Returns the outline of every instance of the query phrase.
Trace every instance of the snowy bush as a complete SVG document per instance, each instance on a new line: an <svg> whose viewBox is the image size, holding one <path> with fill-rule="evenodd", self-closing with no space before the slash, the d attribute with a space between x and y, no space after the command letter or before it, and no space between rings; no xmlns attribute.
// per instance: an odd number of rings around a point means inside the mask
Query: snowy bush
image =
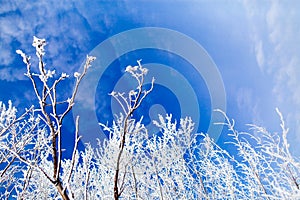
<svg viewBox="0 0 300 200"><path fill-rule="evenodd" d="M46 40L34 37L33 45L36 49L38 68L31 67L30 58L23 51L17 50L27 67L26 76L31 80L34 91L39 101L37 107L32 107L23 114L17 118L17 111L9 100L8 105L0 102L0 199L7 199L147 199L299 199L299 176L300 162L290 154L287 138L288 130L285 126L282 115L277 109L281 122L282 134L273 134L261 127L250 125L249 132L240 132L235 129L233 120L229 119L226 114L219 110L227 120L220 125L228 127L228 134L231 139L228 143L237 153L232 155L217 145L210 136L202 133L193 133L194 123L189 117L184 118L179 121L174 120L171 114L164 116L159 116L159 120L152 123L160 129L160 134L154 135L148 131L142 123L142 119L132 119L132 114L137 110L144 99L152 90L154 85L154 78L150 88L145 89L143 83L148 70L138 61L136 66L128 66L126 70L137 82L137 87L127 93L121 93L115 90L110 94L119 104L123 111L110 126L100 124L109 135L105 141L99 141L98 148L92 148L88 143L82 152L77 149L79 139L79 117L76 118L75 131L72 136L75 140L73 151L71 158L64 158L62 154L62 144L65 139L62 135L62 124L66 114L72 110L78 86L90 67L94 57L87 56L84 71L74 73L75 86L69 98L61 100L57 97L58 86L65 78L73 78L64 73L58 76L54 70L46 69L43 60L45 53ZM57 104L65 104L65 111L57 110Z"/></svg>

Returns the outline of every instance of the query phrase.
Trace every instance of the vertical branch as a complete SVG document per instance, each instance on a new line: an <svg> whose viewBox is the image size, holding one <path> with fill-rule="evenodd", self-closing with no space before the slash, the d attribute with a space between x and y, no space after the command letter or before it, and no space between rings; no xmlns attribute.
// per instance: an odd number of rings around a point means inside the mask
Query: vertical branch
<svg viewBox="0 0 300 200"><path fill-rule="evenodd" d="M135 167L131 166L132 169L132 173L134 181L134 187L136 198L137 199L138 199L138 195L137 180L135 174L134 168Z"/></svg>
<svg viewBox="0 0 300 200"><path fill-rule="evenodd" d="M71 166L69 169L69 171L67 177L67 183L69 183L72 175L72 173L74 169L76 158L77 150L78 142L79 142L81 137L78 136L79 128L79 116L76 117L76 122L75 139L74 146L72 155Z"/></svg>
<svg viewBox="0 0 300 200"><path fill-rule="evenodd" d="M88 188L90 176L90 170L87 169L87 172L85 173L87 173L85 181L85 191L84 200L88 200Z"/></svg>
<svg viewBox="0 0 300 200"><path fill-rule="evenodd" d="M86 61L82 75L74 75L76 79L75 86L72 91L71 97L62 103L67 103L67 108L60 114L58 113L57 108L58 101L57 100L57 85L63 80L69 76L64 73L62 73L60 77L54 81L51 87L48 79L53 77L55 75L55 71L46 70L45 65L43 59L43 55L45 54L44 47L46 43L45 39L40 39L35 37L32 44L36 49L36 54L38 58L38 74L32 73L31 68L30 57L27 56L20 50L15 51L22 56L23 60L27 67L27 71L25 75L30 79L36 96L39 102L39 110L42 114L41 118L47 126L50 133L51 141L51 156L53 167L52 178L42 169L41 169L48 180L49 180L54 184L62 198L66 200L70 199L68 195L73 193L71 191L67 191L67 187L63 188L63 182L60 178L62 167L62 122L66 115L70 112L73 107L75 98L78 90L79 85L86 73L91 64L95 59L95 57L87 56ZM74 168L75 159L76 151L78 144L79 139L78 134L78 122L79 118L77 117L76 121L75 142L72 159L72 166L67 177L67 183L69 182ZM40 81L43 87L39 89L37 80L41 80ZM46 109L47 105L51 107L51 111L47 111ZM30 164L26 159L20 161ZM39 79L33 77L35 76ZM79 74L78 72L75 73Z"/></svg>
<svg viewBox="0 0 300 200"><path fill-rule="evenodd" d="M81 137L79 135L78 137L79 129L79 116L76 117L75 128L75 140L73 150L71 161L71 165L69 169L69 173L68 171L66 178L67 176L66 181L66 187L63 189L66 190L68 185L70 185L70 181L72 176L72 174L74 170L76 158L78 143L79 142ZM71 187L69 187L69 192L70 192L73 197L74 195L72 191Z"/></svg>
<svg viewBox="0 0 300 200"><path fill-rule="evenodd" d="M163 191L159 176L156 164L154 162L155 168L155 173L157 177L157 181L159 186L160 196L161 196L161 200L164 200L163 195Z"/></svg>
<svg viewBox="0 0 300 200"><path fill-rule="evenodd" d="M126 136L128 133L128 128L130 124L130 119L132 115L135 111L140 105L146 96L153 90L154 83L154 79L153 77L150 89L146 90L143 89L144 80L144 76L148 73L148 69L142 67L141 62L141 60L138 60L138 66L127 66L126 70L124 71L129 73L137 80L138 84L137 88L137 92L132 90L128 93L128 99L124 97L124 93L117 93L113 91L110 95L114 97L120 105L125 113L125 117L123 123L123 131L121 135L121 138L119 148L119 152L117 157L115 174L114 179L114 199L116 200L121 196L122 192L122 189L120 192L119 184L118 186L120 167L120 163L126 141ZM120 103L123 101L125 103ZM125 173L124 176L126 175Z"/></svg>
<svg viewBox="0 0 300 200"><path fill-rule="evenodd" d="M23 187L22 192L20 196L20 199L22 200L24 199L23 195L24 197L24 192L26 191L30 181L32 173L32 167L29 166L29 170L28 168L27 172L24 183L23 182Z"/></svg>

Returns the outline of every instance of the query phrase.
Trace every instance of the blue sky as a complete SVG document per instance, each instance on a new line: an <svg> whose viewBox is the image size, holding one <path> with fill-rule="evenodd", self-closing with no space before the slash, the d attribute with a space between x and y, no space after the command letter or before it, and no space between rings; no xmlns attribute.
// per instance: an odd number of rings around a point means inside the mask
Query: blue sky
<svg viewBox="0 0 300 200"><path fill-rule="evenodd" d="M285 117L290 128L289 138L293 151L299 155L296 148L300 140L300 89L299 85L300 77L300 60L299 56L300 48L300 1L200 1L196 0L176 1L138 1L134 0L108 1L95 1L81 2L68 0L62 1L11 1L1 0L0 13L0 101L7 102L10 98L15 105L21 109L30 105L36 100L32 98L34 92L30 90L30 82L23 75L25 68L15 51L22 48L26 53L34 55L34 50L31 45L33 35L44 38L48 41L46 62L48 67L53 67L59 72L67 72L71 74L80 68L85 56L89 53L103 41L118 33L135 28L152 27L167 28L184 34L198 42L208 53L216 65L222 77L226 93L227 114L237 121L238 127L243 128L244 123L254 123L265 126L272 131L280 131L279 118L276 114L275 107L279 108ZM123 67L129 64L134 64L139 56L147 62L160 62L164 64L173 65L181 61L169 55L168 59L159 53L136 52L131 55L120 58L113 65ZM205 110L205 105L209 106L208 93L203 92L203 103L200 108ZM63 96L68 87L73 87L70 80L62 90ZM227 135L221 135L220 142L225 139ZM207 126L207 118L204 122L203 127ZM209 114L203 110L205 117ZM156 58L148 57L155 54Z"/></svg>

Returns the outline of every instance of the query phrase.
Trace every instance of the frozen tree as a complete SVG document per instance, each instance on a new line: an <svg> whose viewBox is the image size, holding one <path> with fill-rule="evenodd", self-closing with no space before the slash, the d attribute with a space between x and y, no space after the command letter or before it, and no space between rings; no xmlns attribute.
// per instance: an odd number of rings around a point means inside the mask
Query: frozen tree
<svg viewBox="0 0 300 200"><path fill-rule="evenodd" d="M110 94L120 106L122 111L112 123L112 125L100 124L108 134L108 138L99 142L98 148L93 148L87 143L84 150L80 151L76 148L80 140L79 131L79 117L76 118L75 131L72 135L75 139L72 156L68 158L63 157L62 143L65 139L62 134L63 119L72 109L79 84L91 65L94 57L87 56L84 72L74 72L75 85L69 98L60 100L58 96L59 85L70 76L65 73L58 75L53 71L46 69L43 61L45 40L35 37L33 42L38 60L38 67L32 67L28 56L20 50L16 52L22 56L27 68L26 75L31 81L35 94L38 100L38 106L29 108L17 118L17 111L9 100L8 105L0 102L0 199L7 199L150 199L300 199L299 184L300 162L290 154L287 138L288 130L285 126L283 117L277 108L278 114L281 120L281 134L270 133L262 127L254 125L249 125L249 132L240 132L235 129L234 120L230 120L222 111L216 110L225 116L226 121L219 124L228 128L229 141L227 145L237 153L231 154L223 149L206 134L202 133L195 133L193 120L188 117L177 120L173 119L171 114L160 116L158 120L152 123L160 129L160 134L149 133L140 119L134 119L133 114L139 107L148 94L154 89L154 78L150 87L144 86L144 79L148 71L138 60L136 66L128 66L125 72L130 74L137 83L137 87L125 92L113 91ZM60 104L65 104L65 110L57 109Z"/></svg>
<svg viewBox="0 0 300 200"><path fill-rule="evenodd" d="M31 81L35 94L38 100L38 107L30 109L17 120L15 116L15 110L10 103L7 111L3 105L2 110L2 114L4 118L2 123L1 142L1 147L4 151L0 153L5 166L5 170L1 173L2 177L14 174L13 178L19 178L20 181L10 183L10 178L3 179L6 185L6 189L5 196L9 197L10 190L14 192L16 197L23 199L27 192L37 192L37 196L52 198L52 195L45 195L49 192L39 192L36 187L40 188L42 191L48 188L50 193L54 187L63 199L69 199L73 194L69 187L69 178L62 179L62 174L68 171L62 172L62 124L65 117L72 109L79 84L86 73L92 62L95 58L88 56L87 57L83 72L75 77L76 81L70 98L63 100L59 100L57 96L57 88L60 83L70 76L63 72L60 76L56 77L55 70L50 70L46 69L43 59L45 52L44 48L46 44L45 39L41 39L34 37L32 45L36 50L36 55L38 59L38 70L31 66L30 58L21 50L15 51L22 56L23 60L27 67L27 71L25 74ZM78 117L76 120L76 129L74 134L75 140L74 151L72 161L74 164L77 145L79 140L78 131ZM58 104L66 104L66 108L62 111L58 110ZM36 177L42 177L46 180L34 184ZM72 164L68 169L70 177L73 172ZM20 121L31 112L28 120ZM11 168L11 171L6 169Z"/></svg>

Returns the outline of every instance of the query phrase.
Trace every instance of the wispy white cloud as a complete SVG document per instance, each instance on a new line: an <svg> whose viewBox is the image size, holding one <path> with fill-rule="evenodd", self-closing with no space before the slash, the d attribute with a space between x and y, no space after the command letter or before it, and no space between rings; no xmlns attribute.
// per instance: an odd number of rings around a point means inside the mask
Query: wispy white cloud
<svg viewBox="0 0 300 200"><path fill-rule="evenodd" d="M56 0L28 2L21 0L16 1L4 1L0 7L0 25L1 29L0 36L0 48L1 52L0 57L0 66L10 66L13 62L12 56L16 49L21 49L28 53L34 53L34 49L31 46L32 37L35 36L46 39L48 43L46 47L47 59L48 67L55 67L62 71L73 73L82 63L85 56L92 48L95 40L101 41L101 38L108 34L113 30L112 26L117 26L117 21L122 15L126 15L126 8L122 0L117 2L113 1L104 2L94 1L87 2L72 0L68 0L56 1ZM94 36L97 32L99 36Z"/></svg>
<svg viewBox="0 0 300 200"><path fill-rule="evenodd" d="M10 49L6 49L6 52L14 53L16 49L11 48L20 48L31 53L35 50L31 46L32 37L35 35L42 38L46 38L49 44L46 49L48 53L47 57L50 58L48 61L49 66L63 67L65 66L73 68L75 62L79 67L80 61L73 59L79 54L86 54L86 46L81 44L89 41L89 35L84 18L77 12L73 1L39 1L28 3L20 1L5 1L1 6L1 11L2 17L0 17L1 34L0 37L2 48L10 47ZM4 54L0 54L1 65L4 66L8 66L12 64L11 55Z"/></svg>
<svg viewBox="0 0 300 200"><path fill-rule="evenodd" d="M255 49L256 59L257 63L261 70L262 72L263 70L264 62L265 62L264 60L265 58L263 50L263 43L260 39L260 41L256 41L255 44Z"/></svg>
<svg viewBox="0 0 300 200"><path fill-rule="evenodd" d="M236 101L238 110L239 108L240 113L242 113L248 116L253 116L251 124L252 123L257 124L261 124L262 122L260 115L261 115L259 108L259 101L254 93L253 89L252 88L248 88L243 87L239 88L238 89L235 94L236 96Z"/></svg>
<svg viewBox="0 0 300 200"><path fill-rule="evenodd" d="M300 111L300 89L299 85L300 79L300 61L299 57L300 47L300 13L298 12L300 9L300 2L296 1L271 1L266 4L261 6L252 1L243 1L248 14L250 24L252 24L254 51L256 55L258 65L262 68L263 65L266 73L272 78L273 86L273 97L269 97L276 103L283 113L287 115L288 124L291 128L292 131L290 135L291 138L297 138L297 143L300 143L300 135L298 134L300 130L299 109ZM259 19L257 19L257 13L259 13ZM263 29L256 27L264 27Z"/></svg>
<svg viewBox="0 0 300 200"><path fill-rule="evenodd" d="M12 81L22 80L26 80L25 74L24 76L25 68L24 70L20 69L8 68L8 67L6 68L0 68L0 80L3 80L11 82Z"/></svg>
<svg viewBox="0 0 300 200"><path fill-rule="evenodd" d="M13 59L13 56L11 50L10 52L11 47L7 44L3 44L1 45L0 46L0 53L1 51L0 61L1 65L5 65L6 66L12 63Z"/></svg>
<svg viewBox="0 0 300 200"><path fill-rule="evenodd" d="M267 5L263 4L260 4L256 3L258 2L245 0L244 2L244 6L246 11L246 16L248 19L249 28L250 32L249 31L250 39L251 37L253 43L252 45L253 51L255 55L257 64L261 71L261 72L265 72L267 70L265 64L265 58L266 56L264 51L265 43L266 43L265 38L265 27L266 29L265 20L265 14L267 11Z"/></svg>

